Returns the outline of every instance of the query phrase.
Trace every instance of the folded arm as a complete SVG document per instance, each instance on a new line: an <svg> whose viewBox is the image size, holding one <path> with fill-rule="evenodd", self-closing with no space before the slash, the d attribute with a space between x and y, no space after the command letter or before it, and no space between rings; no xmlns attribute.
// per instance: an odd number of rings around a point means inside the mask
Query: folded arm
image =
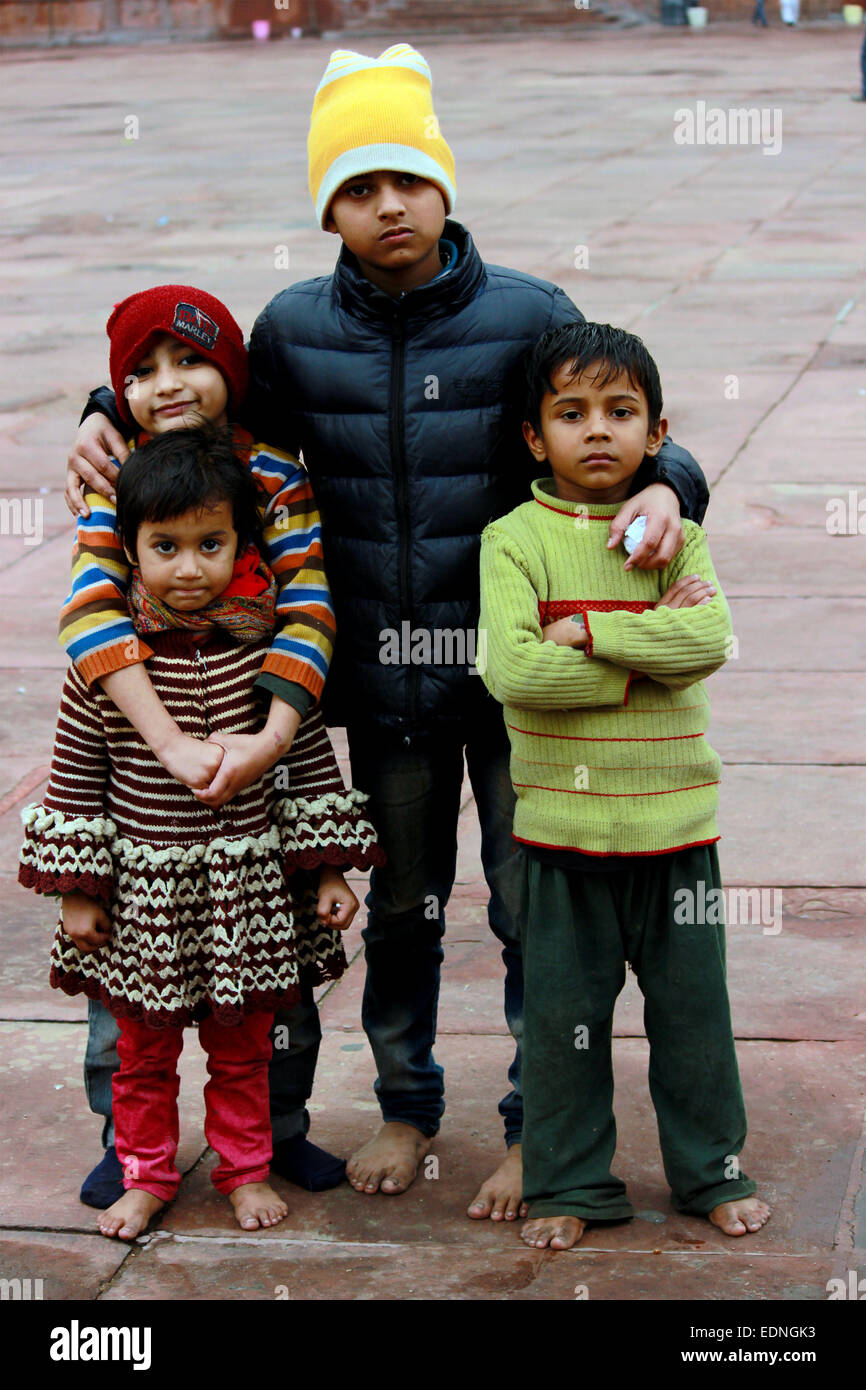
<svg viewBox="0 0 866 1390"><path fill-rule="evenodd" d="M686 545L660 579L664 590L686 576L695 575L716 590L708 600L689 607L660 606L639 614L620 610L610 613L590 613L585 620L591 638L587 650L591 658L635 670L673 689L682 689L703 679L724 664L730 653L731 615L713 568L705 535L698 527L688 527Z"/></svg>
<svg viewBox="0 0 866 1390"><path fill-rule="evenodd" d="M625 704L630 672L600 657L590 660L583 651L544 640L538 614L538 582L533 582L530 563L510 537L494 524L485 529L481 549L481 613L479 623L479 670L488 689L501 704L524 709L568 709L586 706Z"/></svg>

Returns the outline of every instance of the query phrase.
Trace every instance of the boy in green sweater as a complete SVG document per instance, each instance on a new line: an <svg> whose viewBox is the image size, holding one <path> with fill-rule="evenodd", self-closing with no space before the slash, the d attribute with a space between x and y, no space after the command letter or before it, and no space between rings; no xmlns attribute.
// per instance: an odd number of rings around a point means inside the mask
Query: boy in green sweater
<svg viewBox="0 0 866 1390"><path fill-rule="evenodd" d="M645 456L658 453L666 432L658 370L641 341L621 329L575 322L545 333L530 352L525 439L540 468L546 462L553 476L532 483L533 499L487 527L482 537L480 649L486 651L484 681L503 706L511 745L511 774L517 798L513 834L520 847L524 971L524 1196L530 1215L520 1234L529 1246L568 1249L580 1239L588 1221L622 1220L633 1215L624 1184L609 1171L615 1148L611 1043L613 1010L630 962L644 995L650 1081L666 1175L677 1210L704 1214L730 1236L758 1230L771 1215L737 1161L747 1130L726 991L724 927L700 921L708 889L720 887L716 819L720 760L704 738L710 709L701 681L725 662L731 637L730 611L718 586L702 528L686 519L684 548L663 572L641 571L608 546L608 527Z"/></svg>

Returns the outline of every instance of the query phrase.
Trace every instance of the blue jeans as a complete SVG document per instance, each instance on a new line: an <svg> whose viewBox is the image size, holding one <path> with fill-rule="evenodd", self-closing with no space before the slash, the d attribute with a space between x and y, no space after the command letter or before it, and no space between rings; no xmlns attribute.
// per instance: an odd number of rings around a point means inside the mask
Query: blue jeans
<svg viewBox="0 0 866 1390"><path fill-rule="evenodd" d="M384 1120L408 1122L430 1137L437 1132L444 1107L443 1070L433 1059L446 907L454 884L464 754L481 826L481 859L490 894L488 920L501 945L505 970L505 1018L517 1048L507 1076L512 1088L499 1104L508 1145L520 1140L522 1117L520 1069L523 993L522 961L516 907L518 899L518 860L511 835L515 799L509 772L509 746L501 710L492 706L486 716L453 733L406 742L362 728L348 728L353 784L371 797L367 809L389 861L373 871L366 903L370 913L364 933L367 971L361 1018L377 1065L376 1091Z"/></svg>
<svg viewBox="0 0 866 1390"><path fill-rule="evenodd" d="M321 1035L318 1013L311 989L304 987L299 1003L293 1008L276 1012L271 1036L274 1046L269 1068L269 1079L272 1135L274 1144L308 1132L310 1122L306 1104L312 1092ZM104 1117L102 1141L104 1147L114 1145L114 1130L112 1116L112 1077L119 1065L116 1047L118 1034L117 1023L109 1011L100 1003L88 1001L88 1035L84 1068L85 1088L91 1111Z"/></svg>

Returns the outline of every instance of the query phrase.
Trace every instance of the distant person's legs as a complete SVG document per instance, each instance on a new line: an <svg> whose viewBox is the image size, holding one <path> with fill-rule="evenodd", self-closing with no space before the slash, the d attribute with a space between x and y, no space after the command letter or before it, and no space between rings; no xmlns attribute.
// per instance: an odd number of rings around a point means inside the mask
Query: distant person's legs
<svg viewBox="0 0 866 1390"><path fill-rule="evenodd" d="M85 1089L90 1109L103 1117L102 1142L105 1151L99 1163L86 1177L80 1191L80 1201L101 1210L109 1207L123 1195L123 1171L116 1154L112 1106L112 1078L119 1065L117 1051L118 1024L106 1007L97 1001L88 1000L88 1033L84 1063Z"/></svg>
<svg viewBox="0 0 866 1390"><path fill-rule="evenodd" d="M339 1185L345 1177L345 1161L312 1144L307 1137L311 1121L307 1105L312 1093L321 1036L321 1025L311 986L302 985L300 1000L292 1008L276 1012L272 1033L273 1051L269 1066L270 1109L273 1146L272 1170L293 1183L309 1191L320 1191Z"/></svg>
<svg viewBox="0 0 866 1390"><path fill-rule="evenodd" d="M348 1179L359 1192L397 1194L411 1185L444 1111L443 1071L434 1058L445 911L455 877L458 823L463 772L463 747L459 734L404 743L397 738L350 725L347 730L354 785L371 796L367 809L388 861L372 871L366 902L370 913L363 934L367 969L361 1019L378 1068L375 1089L384 1122L377 1135L353 1155L348 1164Z"/></svg>

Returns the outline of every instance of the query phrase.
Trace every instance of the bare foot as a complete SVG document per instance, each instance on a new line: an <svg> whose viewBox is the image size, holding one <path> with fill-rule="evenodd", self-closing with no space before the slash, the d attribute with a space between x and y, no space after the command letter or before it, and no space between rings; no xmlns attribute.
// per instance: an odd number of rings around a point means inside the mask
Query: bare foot
<svg viewBox="0 0 866 1390"><path fill-rule="evenodd" d="M132 1240L146 1228L151 1218L166 1205L164 1201L148 1191L132 1188L127 1190L119 1200L101 1213L96 1223L101 1233L108 1237L115 1237L125 1240Z"/></svg>
<svg viewBox="0 0 866 1390"><path fill-rule="evenodd" d="M566 1250L578 1243L582 1236L587 1224L584 1219L566 1215L537 1218L526 1222L521 1231L521 1237L526 1244L538 1248L550 1247L551 1249Z"/></svg>
<svg viewBox="0 0 866 1390"><path fill-rule="evenodd" d="M239 1224L243 1229L252 1230L276 1225L288 1215L288 1207L267 1182L254 1182L240 1185L228 1194Z"/></svg>
<svg viewBox="0 0 866 1390"><path fill-rule="evenodd" d="M520 1144L515 1144L508 1149L506 1157L495 1171L483 1184L467 1211L468 1216L473 1219L510 1220L527 1217L527 1206L522 1200L522 1156Z"/></svg>
<svg viewBox="0 0 866 1390"><path fill-rule="evenodd" d="M385 1122L375 1137L353 1155L347 1164L347 1179L357 1191L371 1194L380 1190L389 1195L401 1193L411 1185L417 1175L419 1164L428 1151L432 1141L411 1125L400 1122Z"/></svg>
<svg viewBox="0 0 866 1390"><path fill-rule="evenodd" d="M709 1220L716 1225L726 1234L732 1236L740 1236L759 1230L767 1221L771 1214L771 1209L757 1197L748 1197L734 1200L717 1205L709 1214Z"/></svg>

